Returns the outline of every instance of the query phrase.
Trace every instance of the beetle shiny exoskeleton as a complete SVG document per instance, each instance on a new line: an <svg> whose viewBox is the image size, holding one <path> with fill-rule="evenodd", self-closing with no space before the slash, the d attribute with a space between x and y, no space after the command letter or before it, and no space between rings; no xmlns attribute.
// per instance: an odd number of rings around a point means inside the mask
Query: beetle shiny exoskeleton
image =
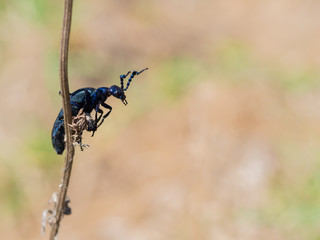
<svg viewBox="0 0 320 240"><path fill-rule="evenodd" d="M110 87L101 87L97 89L93 88L81 88L70 94L71 110L72 116L76 116L82 108L83 112L89 114L94 110L95 110L94 126L88 130L93 132L92 136L93 136L98 127L102 124L112 111L112 107L105 103L108 97L112 96L117 98L121 100L125 106L129 102L127 102L125 93L134 77L135 76L140 74L149 68L146 68L140 71L130 71L126 74L120 76L120 81L121 87L114 85ZM52 143L55 150L58 154L62 154L65 148L65 134L64 123L63 110L61 109L54 123L52 131ZM124 79L131 73L125 88L124 87ZM109 110L105 115L100 106L102 106ZM98 117L98 113L101 115Z"/></svg>

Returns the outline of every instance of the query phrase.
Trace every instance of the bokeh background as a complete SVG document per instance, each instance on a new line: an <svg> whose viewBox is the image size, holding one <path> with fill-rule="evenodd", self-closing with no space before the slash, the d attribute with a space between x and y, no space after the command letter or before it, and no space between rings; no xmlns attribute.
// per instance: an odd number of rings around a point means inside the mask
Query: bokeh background
<svg viewBox="0 0 320 240"><path fill-rule="evenodd" d="M83 140L92 147L82 152L77 149L69 192L73 214L63 219L59 239L153 240L168 239L182 240L285 239L319 239L320 233L320 78L320 2L315 0L273 0L265 1L243 0L201 0L133 0L92 0L88 1L75 1L70 49L69 76L71 91L88 86L95 87L108 86L119 83L119 75L131 70L150 69L134 79L127 93L129 105L125 107L118 99L107 99L113 110L93 139L86 133ZM0 104L1 108L0 129L0 239L48 239L48 232L41 238L41 213L50 206L48 202L52 193L57 191L62 176L63 157L56 155L51 145L50 137L52 125L61 107L59 92L59 56L63 1L45 0L0 0Z"/></svg>

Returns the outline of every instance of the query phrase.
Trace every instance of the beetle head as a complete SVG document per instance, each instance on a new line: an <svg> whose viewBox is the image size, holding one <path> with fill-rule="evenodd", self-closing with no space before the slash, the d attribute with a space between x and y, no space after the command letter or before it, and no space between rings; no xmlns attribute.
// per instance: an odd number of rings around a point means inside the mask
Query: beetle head
<svg viewBox="0 0 320 240"><path fill-rule="evenodd" d="M111 95L119 99L123 102L124 105L127 105L128 101L127 103L126 97L124 93L123 88L122 90L119 86L115 85L112 85L109 89L108 91L110 95Z"/></svg>

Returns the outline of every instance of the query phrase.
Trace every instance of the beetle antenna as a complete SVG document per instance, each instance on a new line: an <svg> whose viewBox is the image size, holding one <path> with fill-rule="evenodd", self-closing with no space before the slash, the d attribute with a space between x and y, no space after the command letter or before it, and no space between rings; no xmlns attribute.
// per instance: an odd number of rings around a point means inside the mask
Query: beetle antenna
<svg viewBox="0 0 320 240"><path fill-rule="evenodd" d="M123 89L124 88L123 83L124 79L132 72L130 71L125 75L120 75L120 77L121 89Z"/></svg>
<svg viewBox="0 0 320 240"><path fill-rule="evenodd" d="M135 75L139 75L140 74L149 68L146 68L140 71L141 72L133 71L129 79L128 80L127 85L125 89L122 90L125 91L128 89L128 88Z"/></svg>

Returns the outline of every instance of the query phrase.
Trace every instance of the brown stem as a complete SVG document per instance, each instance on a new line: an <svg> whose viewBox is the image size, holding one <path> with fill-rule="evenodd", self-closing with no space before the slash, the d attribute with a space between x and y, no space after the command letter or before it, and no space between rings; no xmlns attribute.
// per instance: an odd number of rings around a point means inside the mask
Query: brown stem
<svg viewBox="0 0 320 240"><path fill-rule="evenodd" d="M64 13L61 44L60 57L60 83L62 99L64 118L64 123L66 138L66 147L65 164L62 182L59 194L57 206L56 211L55 221L52 227L50 236L50 240L54 240L58 233L59 228L61 219L62 218L65 204L66 195L68 188L71 173L74 154L74 148L71 136L71 130L69 125L72 121L71 108L69 92L68 75L68 55L70 32L71 26L72 10L73 0L65 0Z"/></svg>

